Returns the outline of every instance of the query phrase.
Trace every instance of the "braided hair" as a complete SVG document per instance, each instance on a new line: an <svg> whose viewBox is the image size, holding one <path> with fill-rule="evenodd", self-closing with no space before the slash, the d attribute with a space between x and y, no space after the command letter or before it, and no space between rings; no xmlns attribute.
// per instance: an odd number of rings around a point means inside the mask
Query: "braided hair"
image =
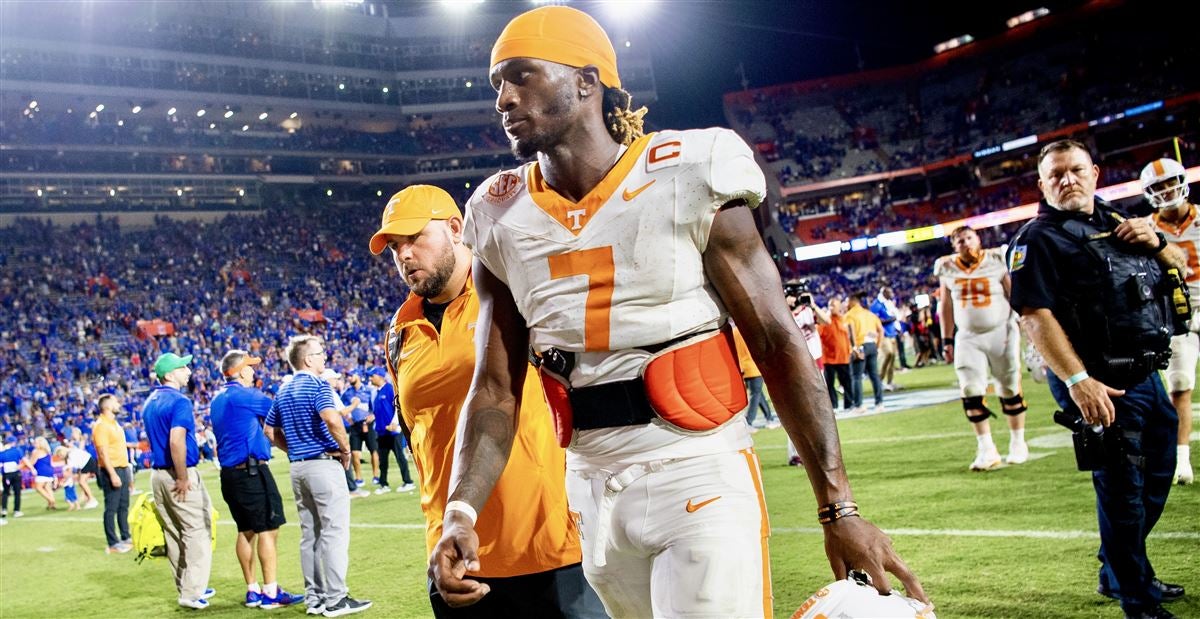
<svg viewBox="0 0 1200 619"><path fill-rule="evenodd" d="M614 140L619 144L628 145L637 139L643 136L643 116L647 113L647 109L644 105L636 110L631 110L631 95L625 90L618 88L604 88L602 107L606 128Z"/></svg>

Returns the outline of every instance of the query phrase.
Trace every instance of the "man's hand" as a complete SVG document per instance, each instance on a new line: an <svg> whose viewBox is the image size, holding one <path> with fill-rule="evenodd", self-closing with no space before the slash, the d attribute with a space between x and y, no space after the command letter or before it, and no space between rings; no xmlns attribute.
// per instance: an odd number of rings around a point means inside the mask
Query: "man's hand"
<svg viewBox="0 0 1200 619"><path fill-rule="evenodd" d="M1126 391L1114 389L1093 378L1089 377L1073 385L1069 389L1070 397L1078 407L1085 421L1092 425L1098 424L1107 427L1115 420L1115 406L1110 398L1123 396Z"/></svg>
<svg viewBox="0 0 1200 619"><path fill-rule="evenodd" d="M1149 250L1153 250L1159 248L1161 242L1157 235L1149 218L1130 218L1121 222L1114 230L1114 234L1121 240L1132 245L1137 245Z"/></svg>
<svg viewBox="0 0 1200 619"><path fill-rule="evenodd" d="M824 526L826 552L835 576L839 580L847 578L849 571L855 569L866 572L881 595L887 595L890 590L890 582L886 573L891 572L899 579L908 596L929 604L929 600L917 578L893 549L891 539L874 525L860 517L844 517Z"/></svg>
<svg viewBox="0 0 1200 619"><path fill-rule="evenodd" d="M340 462L344 469L349 470L351 466L351 453L348 449L344 451L340 451L337 455L338 462Z"/></svg>
<svg viewBox="0 0 1200 619"><path fill-rule="evenodd" d="M943 355L947 363L954 364L954 343L944 343L943 346Z"/></svg>
<svg viewBox="0 0 1200 619"><path fill-rule="evenodd" d="M476 603L490 592L490 585L472 579L464 578L467 571L477 571L481 568L478 556L479 539L469 519L462 512L452 511L446 513L442 537L435 547L429 560L428 575L445 602L452 607L462 607Z"/></svg>
<svg viewBox="0 0 1200 619"><path fill-rule="evenodd" d="M172 494L175 495L176 499L181 502L185 500L188 492L191 490L190 480L186 476L176 479L172 490Z"/></svg>
<svg viewBox="0 0 1200 619"><path fill-rule="evenodd" d="M112 488L121 488L123 484L119 474L113 472L110 476L110 480Z"/></svg>

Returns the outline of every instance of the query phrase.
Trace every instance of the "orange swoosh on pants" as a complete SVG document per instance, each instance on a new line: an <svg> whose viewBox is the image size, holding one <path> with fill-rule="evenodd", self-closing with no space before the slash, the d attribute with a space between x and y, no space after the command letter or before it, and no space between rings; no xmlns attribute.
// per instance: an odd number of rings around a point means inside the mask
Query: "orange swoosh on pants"
<svg viewBox="0 0 1200 619"><path fill-rule="evenodd" d="M688 513L692 513L716 501L721 498L721 496L717 496L710 499L705 500L698 503L694 503L689 499L685 507L685 508Z"/></svg>

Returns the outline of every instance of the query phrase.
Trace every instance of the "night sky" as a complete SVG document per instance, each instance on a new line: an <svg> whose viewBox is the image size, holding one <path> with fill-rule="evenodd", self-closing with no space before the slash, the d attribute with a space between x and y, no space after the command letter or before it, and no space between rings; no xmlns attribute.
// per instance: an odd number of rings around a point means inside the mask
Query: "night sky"
<svg viewBox="0 0 1200 619"><path fill-rule="evenodd" d="M725 124L720 95L742 88L738 65L743 65L747 83L752 88L910 63L932 56L934 44L970 32L977 40L1006 30L1005 19L1039 6L1062 11L1080 2L999 1L962 5L960 13L951 14L938 9L946 4L914 2L816 1L706 2L687 0L663 0L652 5L639 27L651 48L659 98L647 119L656 128L691 128ZM612 29L600 8L578 3L578 7L591 11L594 7L603 24Z"/></svg>
<svg viewBox="0 0 1200 619"><path fill-rule="evenodd" d="M691 128L725 125L720 96L741 88L740 63L750 88L905 64L932 56L934 44L969 32L977 39L1006 30L1005 19L1042 6L1056 13L1081 4L1081 0L999 0L961 5L956 13L944 12L945 3L853 0L740 1L724 0L657 0L625 2L614 11L612 3L593 1L566 2L597 17L618 46L628 36L637 44L650 45L659 97L647 117L648 129ZM492 0L475 9L510 17L530 8L528 0ZM399 10L445 10L433 4L417 9L411 4Z"/></svg>

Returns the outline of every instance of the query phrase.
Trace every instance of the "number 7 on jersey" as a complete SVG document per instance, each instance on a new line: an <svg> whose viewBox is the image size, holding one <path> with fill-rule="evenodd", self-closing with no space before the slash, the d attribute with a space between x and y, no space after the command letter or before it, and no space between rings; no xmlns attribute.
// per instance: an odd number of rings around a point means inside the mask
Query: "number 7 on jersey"
<svg viewBox="0 0 1200 619"><path fill-rule="evenodd" d="M584 344L586 351L602 351L610 349L610 325L611 303L615 281L615 267L612 246L606 246L553 255L548 258L551 280L582 275L588 277L588 292L585 303Z"/></svg>

